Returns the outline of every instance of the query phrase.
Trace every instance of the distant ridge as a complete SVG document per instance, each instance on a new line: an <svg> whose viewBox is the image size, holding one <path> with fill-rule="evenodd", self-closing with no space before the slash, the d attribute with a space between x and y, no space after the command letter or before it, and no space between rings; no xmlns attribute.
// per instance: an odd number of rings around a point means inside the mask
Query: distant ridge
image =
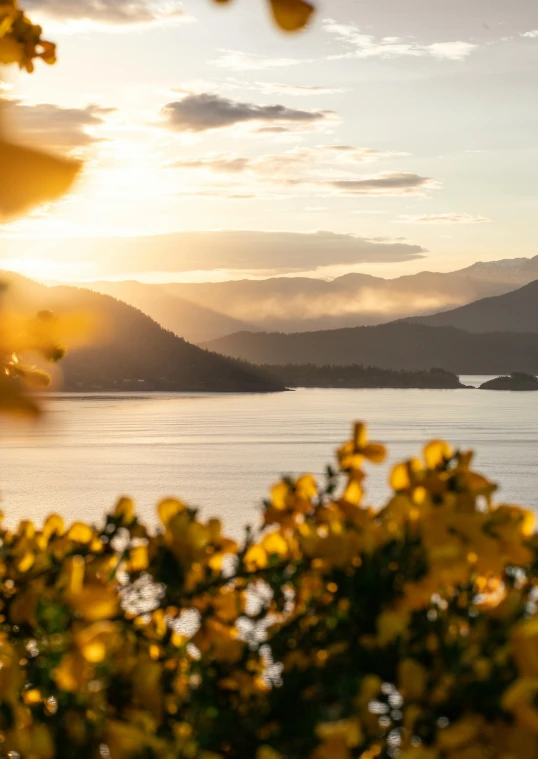
<svg viewBox="0 0 538 759"><path fill-rule="evenodd" d="M458 308L429 316L412 318L414 322L431 326L452 326L474 332L538 332L538 279L519 289L503 295L486 298Z"/></svg>

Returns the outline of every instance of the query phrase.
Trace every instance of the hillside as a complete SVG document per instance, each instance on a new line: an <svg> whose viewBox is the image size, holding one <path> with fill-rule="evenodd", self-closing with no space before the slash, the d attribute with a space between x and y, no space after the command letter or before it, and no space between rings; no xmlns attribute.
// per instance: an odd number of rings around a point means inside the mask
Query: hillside
<svg viewBox="0 0 538 759"><path fill-rule="evenodd" d="M89 312L95 315L103 327L90 346L70 350L60 365L63 376L63 389L69 391L102 391L139 390L235 392L265 392L285 389L279 382L265 376L258 368L230 360L189 343L166 330L142 312L111 297L83 289L65 286L48 288L20 277L0 274L1 279L11 281L11 297L31 311L49 309L57 313L69 311Z"/></svg>
<svg viewBox="0 0 538 759"><path fill-rule="evenodd" d="M538 374L538 334L526 333L494 333L476 334L450 327L435 327L401 321L383 325L291 334L241 332L207 343L206 347L226 355L262 364L312 363L321 366L326 364L345 365L356 363L378 367L384 369L414 371L438 367L459 374L503 374L516 370L534 374Z"/></svg>
<svg viewBox="0 0 538 759"><path fill-rule="evenodd" d="M482 298L507 293L538 278L538 257L531 259L513 259L505 261L478 263L458 271L446 273L424 271L416 274L389 279L358 273L347 274L330 281L299 276L206 283L143 284L136 282L97 282L86 286L121 299L142 310L167 328L195 342L203 342L240 330L280 331L284 332L311 331L361 325L374 325L412 316L421 316L462 306Z"/></svg>
<svg viewBox="0 0 538 759"><path fill-rule="evenodd" d="M414 318L413 322L434 326L452 326L472 332L538 332L538 279L517 290L503 295L483 299L462 307L430 316Z"/></svg>
<svg viewBox="0 0 538 759"><path fill-rule="evenodd" d="M253 328L249 323L225 315L205 306L194 303L185 298L168 293L165 286L146 284L134 281L110 282L109 281L89 283L88 289L115 297L141 310L165 328L193 343L198 343L223 336L239 330Z"/></svg>

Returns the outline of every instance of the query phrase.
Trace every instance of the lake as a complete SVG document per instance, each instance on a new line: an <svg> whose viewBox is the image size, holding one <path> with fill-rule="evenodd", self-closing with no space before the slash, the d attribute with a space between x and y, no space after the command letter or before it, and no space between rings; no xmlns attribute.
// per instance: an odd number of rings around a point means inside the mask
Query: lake
<svg viewBox="0 0 538 759"><path fill-rule="evenodd" d="M244 523L256 521L256 508L280 473L323 472L337 445L348 437L352 420L364 420L369 424L372 439L387 443L391 462L418 453L425 440L441 436L457 446L477 448L477 468L504 485L500 497L511 502L524 504L538 511L538 394L463 390L300 389L293 392L263 395L145 394L58 396L47 399L48 412L44 423L34 426L0 423L0 493L8 524L26 516L39 521L52 510L69 518L97 521L121 493L136 499L140 513L153 524L156 500L172 494L201 507L204 514L221 516L231 532L238 536ZM387 492L388 465L372 470L368 485L368 500L377 505ZM463 383L477 385L487 378L463 377Z"/></svg>

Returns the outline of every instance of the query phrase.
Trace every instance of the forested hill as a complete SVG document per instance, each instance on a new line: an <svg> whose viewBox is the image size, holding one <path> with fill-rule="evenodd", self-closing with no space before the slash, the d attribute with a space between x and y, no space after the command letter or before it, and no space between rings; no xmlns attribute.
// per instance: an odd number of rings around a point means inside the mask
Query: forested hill
<svg viewBox="0 0 538 759"><path fill-rule="evenodd" d="M0 279L11 281L12 298L20 307L22 303L30 313L47 308L56 313L71 311L94 314L101 325L89 346L69 350L60 365L63 376L63 389L70 391L114 391L137 390L237 392L271 392L285 389L278 381L264 375L259 368L231 360L191 344L166 330L139 310L109 296L70 286L45 287L19 277L0 274Z"/></svg>
<svg viewBox="0 0 538 759"><path fill-rule="evenodd" d="M259 369L233 361L189 343L166 330L140 311L111 297L79 290L77 306L82 309L97 310L107 328L90 346L68 352L62 366L66 390L90 389L202 391L249 392L282 390L283 386L265 376ZM59 300L63 295L70 304L72 288L59 288L55 308L59 310Z"/></svg>
<svg viewBox="0 0 538 759"><path fill-rule="evenodd" d="M456 374L440 369L433 369L421 371L398 371L358 365L339 366L335 365L318 366L314 364L288 364L283 366L267 365L261 367L264 371L291 388L305 387L314 388L381 388L410 389L454 389L466 387L460 381Z"/></svg>
<svg viewBox="0 0 538 759"><path fill-rule="evenodd" d="M525 332L538 332L538 279L517 290L506 294L485 298L461 307L429 316L415 317L411 321L432 326L452 326L472 332L490 332L494 331Z"/></svg>
<svg viewBox="0 0 538 759"><path fill-rule="evenodd" d="M433 327L407 322L393 322L384 325L288 334L241 332L204 344L206 347L232 357L241 358L254 363L280 365L291 363L299 364L336 365L362 364L387 369L416 371L437 367L459 374L502 374L516 370L538 374L538 334L526 333L496 333L474 334L451 327Z"/></svg>

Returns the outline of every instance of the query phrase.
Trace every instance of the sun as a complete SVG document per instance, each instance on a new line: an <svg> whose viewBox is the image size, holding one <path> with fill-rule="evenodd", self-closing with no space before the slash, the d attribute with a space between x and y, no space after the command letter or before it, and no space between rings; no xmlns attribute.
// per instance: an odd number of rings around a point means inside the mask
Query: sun
<svg viewBox="0 0 538 759"><path fill-rule="evenodd" d="M61 262L48 258L30 258L18 257L12 258L0 259L0 270L13 272L34 280L45 283L50 282L71 282L86 278L90 273L92 266L82 262Z"/></svg>

